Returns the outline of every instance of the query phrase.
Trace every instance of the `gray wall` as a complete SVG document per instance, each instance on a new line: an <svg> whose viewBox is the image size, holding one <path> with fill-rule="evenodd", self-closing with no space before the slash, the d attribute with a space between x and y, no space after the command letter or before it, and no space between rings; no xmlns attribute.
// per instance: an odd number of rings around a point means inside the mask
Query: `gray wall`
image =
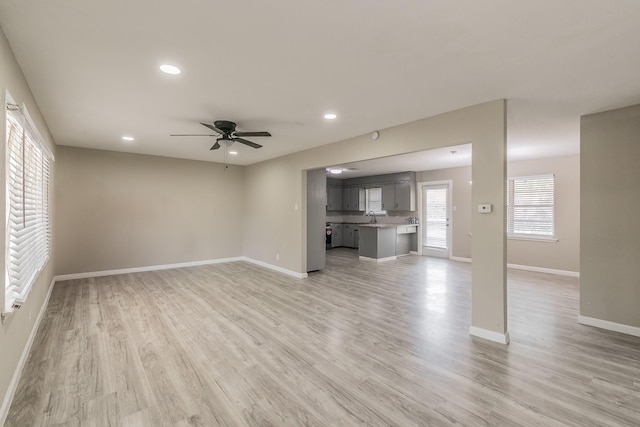
<svg viewBox="0 0 640 427"><path fill-rule="evenodd" d="M55 196L57 213L56 224L58 235L55 244L57 253L56 274L80 273L242 256L243 167L231 166L225 170L223 164L59 146L56 165L57 181Z"/></svg>
<svg viewBox="0 0 640 427"><path fill-rule="evenodd" d="M580 314L584 316L636 327L640 326L640 105L582 117L581 122L581 231L581 269Z"/></svg>
<svg viewBox="0 0 640 427"><path fill-rule="evenodd" d="M0 325L0 406L0 425L7 410L9 387L38 315L44 304L50 284L54 275L53 267L56 254L54 249L47 264L36 280L24 306L8 317L3 319ZM26 104L27 108L39 131L55 155L56 153L54 142L19 66L2 31L0 29L0 90L4 99L4 90L7 89L18 104ZM5 109L3 105L0 113L2 145L0 143L0 158L5 159ZM0 164L0 188L5 188L5 163L3 160ZM2 245L3 251L0 257L0 271L4 271L5 265L4 243ZM0 191L0 206L5 206L5 191ZM0 241L5 242L5 228L0 226ZM1 209L2 224L6 224L5 209ZM53 202L50 208L52 217L55 218L55 206ZM56 178L54 170L51 185L55 185ZM53 232L54 241L57 234L54 227ZM0 295L0 299L4 300L4 290Z"/></svg>
<svg viewBox="0 0 640 427"><path fill-rule="evenodd" d="M248 257L300 273L306 273L306 189L302 185L302 171L337 164L384 157L473 142L473 164L480 166L473 169L472 203L492 203L496 208L491 215L472 214L474 233L471 247L477 247L473 271L473 298L472 323L475 327L503 334L506 330L506 304L505 282L506 240L504 236L506 164L505 150L506 140L506 112L504 100L498 100L458 110L437 116L383 130L380 139L373 141L365 135L248 166L245 175L245 215L244 254ZM280 254L280 259L276 261L276 254Z"/></svg>
<svg viewBox="0 0 640 427"><path fill-rule="evenodd" d="M507 163L507 176L520 176L554 174L556 195L555 207L556 225L555 233L558 241L554 243L508 239L507 244L507 263L572 272L580 272L580 155L572 155ZM452 214L452 253L453 257L471 258L471 203L471 167L454 168L419 172L417 176L418 182L452 180L452 202L456 209Z"/></svg>

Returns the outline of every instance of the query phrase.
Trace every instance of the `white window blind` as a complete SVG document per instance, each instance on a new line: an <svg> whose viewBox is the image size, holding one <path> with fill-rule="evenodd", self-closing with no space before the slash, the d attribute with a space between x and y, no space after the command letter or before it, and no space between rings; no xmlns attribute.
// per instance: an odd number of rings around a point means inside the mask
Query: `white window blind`
<svg viewBox="0 0 640 427"><path fill-rule="evenodd" d="M383 213L387 212L382 209L382 187L375 187L373 188L367 188L365 192L366 206L366 212Z"/></svg>
<svg viewBox="0 0 640 427"><path fill-rule="evenodd" d="M542 175L542 176L520 177L509 178L507 188L507 235L515 237L527 237L554 238L554 175Z"/></svg>
<svg viewBox="0 0 640 427"><path fill-rule="evenodd" d="M25 300L33 283L48 260L51 248L51 229L49 208L51 165L53 158L38 133L31 124L25 109L8 104L6 112L6 174L6 222L5 294L3 312L10 312L15 304L21 305Z"/></svg>

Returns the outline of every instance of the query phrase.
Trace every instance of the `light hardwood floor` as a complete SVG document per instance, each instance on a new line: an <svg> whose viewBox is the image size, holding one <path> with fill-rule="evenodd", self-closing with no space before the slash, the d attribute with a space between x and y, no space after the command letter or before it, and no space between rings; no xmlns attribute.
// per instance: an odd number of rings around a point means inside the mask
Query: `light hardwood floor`
<svg viewBox="0 0 640 427"><path fill-rule="evenodd" d="M505 346L470 337L470 264L413 256L379 264L358 260L353 250L331 250L328 255L328 268L301 281L243 262L61 282L56 284L5 426L303 426L424 426L429 425L640 426L640 339L578 324L578 279L509 270L509 326L512 344Z"/></svg>

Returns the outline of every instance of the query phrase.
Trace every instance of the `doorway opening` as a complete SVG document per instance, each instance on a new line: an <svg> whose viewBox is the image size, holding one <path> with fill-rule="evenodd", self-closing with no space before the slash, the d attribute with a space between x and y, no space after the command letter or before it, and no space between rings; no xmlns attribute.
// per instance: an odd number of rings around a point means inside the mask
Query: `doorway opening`
<svg viewBox="0 0 640 427"><path fill-rule="evenodd" d="M452 181L447 181L423 182L418 184L419 217L421 225L420 229L418 246L421 255L445 258L450 258L452 246L451 243L452 238L451 215L452 208L451 197L451 193Z"/></svg>

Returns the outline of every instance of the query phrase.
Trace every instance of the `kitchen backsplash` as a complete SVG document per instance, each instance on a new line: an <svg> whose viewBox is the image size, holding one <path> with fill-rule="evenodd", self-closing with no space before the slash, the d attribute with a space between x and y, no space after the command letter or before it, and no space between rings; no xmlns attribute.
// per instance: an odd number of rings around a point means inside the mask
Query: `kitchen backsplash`
<svg viewBox="0 0 640 427"><path fill-rule="evenodd" d="M366 223L370 221L370 217L363 214L361 215L336 215L326 216L326 222L347 223ZM415 212L406 212L405 215L376 215L377 221L378 223L395 224L407 224L407 218L415 216Z"/></svg>

